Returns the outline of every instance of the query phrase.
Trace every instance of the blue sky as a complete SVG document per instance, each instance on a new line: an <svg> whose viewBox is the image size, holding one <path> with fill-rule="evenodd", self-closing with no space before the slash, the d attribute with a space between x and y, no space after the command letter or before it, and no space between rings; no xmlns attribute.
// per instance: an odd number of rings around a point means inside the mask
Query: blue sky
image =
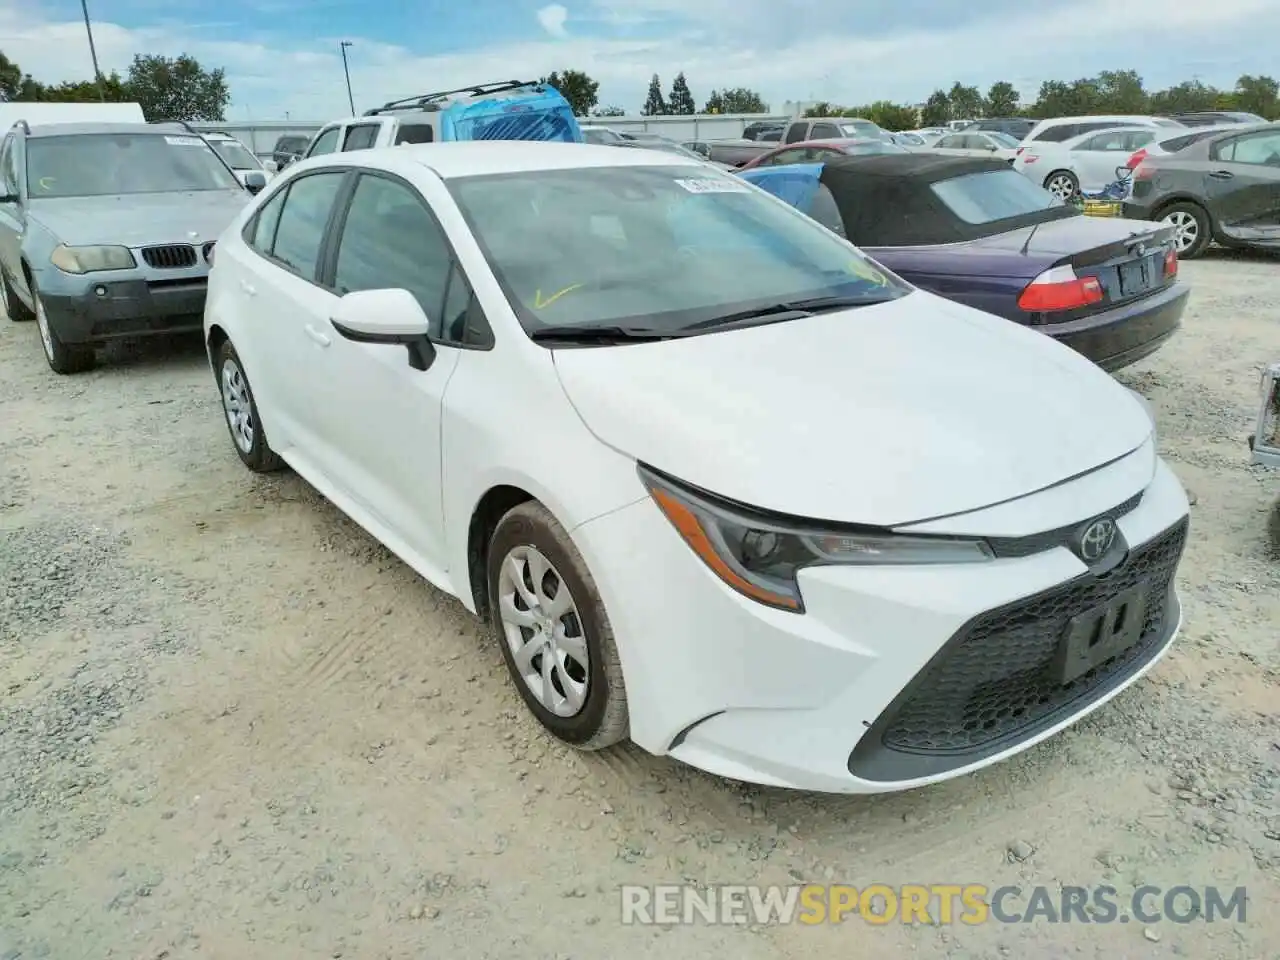
<svg viewBox="0 0 1280 960"><path fill-rule="evenodd" d="M1071 79L1109 68L1137 68L1154 88L1195 76L1228 87L1240 73L1280 73L1274 53L1280 33L1280 0L1165 1L1144 16L1135 7L1102 0L810 0L471 0L459 3L418 0L88 0L103 69L125 69L134 52L191 53L207 66L225 67L234 99L228 119L284 117L322 121L348 112L337 41L347 38L357 109L400 96L487 80L531 77L563 67L583 69L601 82L600 100L637 112L654 70L666 87L681 68L700 103L713 87L746 86L759 90L776 109L786 100L818 98L852 105L882 98L913 102L956 80L986 88L993 80L1008 79L1030 96L1044 79ZM0 50L42 81L92 77L79 0L0 0Z"/></svg>

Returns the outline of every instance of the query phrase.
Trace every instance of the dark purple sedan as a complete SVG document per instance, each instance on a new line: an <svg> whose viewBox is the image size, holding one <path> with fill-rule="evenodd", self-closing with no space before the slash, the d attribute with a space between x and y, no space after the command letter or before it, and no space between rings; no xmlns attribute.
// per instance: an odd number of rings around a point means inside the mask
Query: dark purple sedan
<svg viewBox="0 0 1280 960"><path fill-rule="evenodd" d="M1179 327L1189 291L1177 281L1178 266L1171 227L1148 222L1086 216L1012 170L1004 160L916 153L837 157L821 163L760 167L739 175L799 209L847 239L910 283L952 300L1035 328L1070 346L1108 370L1116 370L1156 351Z"/></svg>

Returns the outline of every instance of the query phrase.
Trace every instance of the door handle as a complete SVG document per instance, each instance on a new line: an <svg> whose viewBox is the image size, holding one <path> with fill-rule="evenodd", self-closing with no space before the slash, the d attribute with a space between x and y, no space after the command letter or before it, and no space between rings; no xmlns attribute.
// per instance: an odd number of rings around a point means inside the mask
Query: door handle
<svg viewBox="0 0 1280 960"><path fill-rule="evenodd" d="M256 296L257 291L255 287L246 281L241 280L240 285L242 292L249 296Z"/></svg>
<svg viewBox="0 0 1280 960"><path fill-rule="evenodd" d="M1222 170L1210 172L1209 177L1220 180L1227 180L1232 179L1234 176L1233 172Z"/></svg>
<svg viewBox="0 0 1280 960"><path fill-rule="evenodd" d="M316 343L322 347L327 347L331 345L331 339L321 331L309 324L304 327L306 335Z"/></svg>

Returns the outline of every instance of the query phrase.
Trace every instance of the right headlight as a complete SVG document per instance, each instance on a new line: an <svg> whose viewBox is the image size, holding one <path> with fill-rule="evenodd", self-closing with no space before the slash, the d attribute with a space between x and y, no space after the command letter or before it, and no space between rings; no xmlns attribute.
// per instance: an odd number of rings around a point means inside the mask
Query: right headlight
<svg viewBox="0 0 1280 960"><path fill-rule="evenodd" d="M749 508L723 502L685 488L641 466L639 474L655 503L702 561L727 585L755 601L780 609L804 612L796 575L801 568L818 565L911 565L986 562L995 556L982 540L936 536L915 536L772 519Z"/></svg>
<svg viewBox="0 0 1280 960"><path fill-rule="evenodd" d="M133 269L137 265L130 250L124 246L103 245L83 246L71 246L64 244L55 248L50 258L53 265L64 272L77 275L92 272L128 269Z"/></svg>

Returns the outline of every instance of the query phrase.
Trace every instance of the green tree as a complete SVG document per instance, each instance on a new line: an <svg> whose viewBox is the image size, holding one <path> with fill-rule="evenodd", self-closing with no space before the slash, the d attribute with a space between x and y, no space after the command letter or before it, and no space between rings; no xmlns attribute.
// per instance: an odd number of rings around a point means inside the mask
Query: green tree
<svg viewBox="0 0 1280 960"><path fill-rule="evenodd" d="M831 103L827 101L818 101L803 111L803 116L807 118L816 117L833 117L845 115L845 108Z"/></svg>
<svg viewBox="0 0 1280 960"><path fill-rule="evenodd" d="M916 128L919 123L919 112L914 106L898 104L885 100L873 102L867 109L864 117L871 120L883 129L897 132Z"/></svg>
<svg viewBox="0 0 1280 960"><path fill-rule="evenodd" d="M696 111L696 104L687 83L684 73L680 71L673 82L667 102L668 112L675 115L693 115Z"/></svg>
<svg viewBox="0 0 1280 960"><path fill-rule="evenodd" d="M0 97L10 101L18 99L18 94L22 86L24 75L19 66L11 61L6 55L0 52Z"/></svg>
<svg viewBox="0 0 1280 960"><path fill-rule="evenodd" d="M952 108L948 94L943 90L937 89L927 99L921 112L921 125L927 127L945 126L952 118Z"/></svg>
<svg viewBox="0 0 1280 960"><path fill-rule="evenodd" d="M1098 87L1092 79L1086 78L1069 82L1063 81L1046 81L1042 83L1037 99L1030 110L1033 116L1044 118L1085 115L1098 112Z"/></svg>
<svg viewBox="0 0 1280 960"><path fill-rule="evenodd" d="M98 102L100 99L107 102L131 102L134 98L128 84L114 71L102 79L102 84L92 80L62 83L55 86L45 86L41 92L41 99L47 102Z"/></svg>
<svg viewBox="0 0 1280 960"><path fill-rule="evenodd" d="M140 104L147 120L220 121L225 120L225 110L231 99L223 68L205 70L195 58L183 53L175 59L157 55L136 55L129 69L127 84L135 100Z"/></svg>
<svg viewBox="0 0 1280 960"><path fill-rule="evenodd" d="M983 109L986 117L1009 117L1017 115L1019 108L1020 95L1014 86L1006 81L999 81L992 84L987 93Z"/></svg>
<svg viewBox="0 0 1280 960"><path fill-rule="evenodd" d="M952 119L961 120L976 119L982 117L984 102L978 87L962 85L958 80L947 94L951 109Z"/></svg>
<svg viewBox="0 0 1280 960"><path fill-rule="evenodd" d="M1257 114L1269 120L1280 120L1280 83L1268 76L1243 75L1238 79L1233 96L1235 109Z"/></svg>
<svg viewBox="0 0 1280 960"><path fill-rule="evenodd" d="M575 70L553 71L538 81L556 89L569 103L575 116L587 116L597 104L599 83L583 72Z"/></svg>
<svg viewBox="0 0 1280 960"><path fill-rule="evenodd" d="M607 105L593 111L593 115L597 117L620 117L625 116L625 111L622 107L615 105Z"/></svg>
<svg viewBox="0 0 1280 960"><path fill-rule="evenodd" d="M1153 92L1149 98L1149 108L1152 113L1158 115L1169 115L1179 113L1212 110L1216 109L1224 93L1197 80L1181 82L1165 90Z"/></svg>
<svg viewBox="0 0 1280 960"><path fill-rule="evenodd" d="M757 92L746 88L734 88L721 91L720 95L723 105L722 113L735 114L763 114L769 112L769 107Z"/></svg>
<svg viewBox="0 0 1280 960"><path fill-rule="evenodd" d="M1149 108L1149 98L1143 84L1142 78L1133 70L1103 71L1091 81L1097 93L1095 108L1100 112L1122 115L1127 114L1145 114Z"/></svg>
<svg viewBox="0 0 1280 960"><path fill-rule="evenodd" d="M646 99L641 111L643 116L654 116L667 114L668 108L663 96L659 77L655 72L651 79Z"/></svg>

